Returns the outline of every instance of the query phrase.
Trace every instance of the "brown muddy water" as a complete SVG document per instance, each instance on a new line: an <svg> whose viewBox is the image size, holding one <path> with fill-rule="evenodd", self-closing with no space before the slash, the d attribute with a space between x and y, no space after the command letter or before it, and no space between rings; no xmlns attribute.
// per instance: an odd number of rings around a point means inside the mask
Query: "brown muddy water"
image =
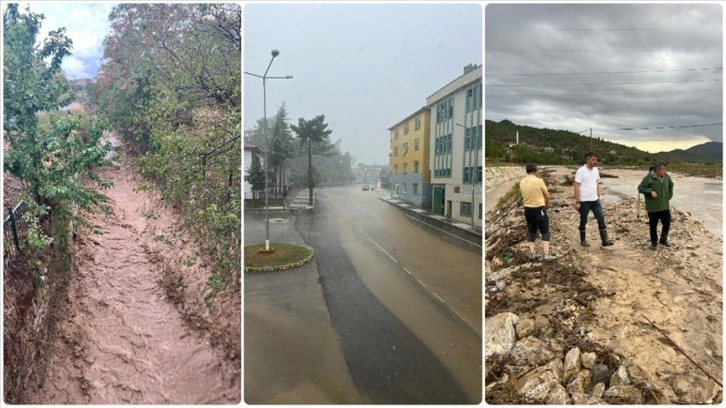
<svg viewBox="0 0 726 408"><path fill-rule="evenodd" d="M702 222L707 229L718 238L723 238L723 181L709 178L684 176L676 174L670 174L674 184L674 195L671 201L671 206L679 210L688 212L695 218ZM617 170L602 169L601 173L617 175L617 178L602 178L602 186L632 197L638 197L637 188L647 172L632 170ZM613 197L604 197L604 201Z"/></svg>
<svg viewBox="0 0 726 408"><path fill-rule="evenodd" d="M82 232L74 244L74 269L65 311L59 320L59 332L43 387L31 394L28 402L42 404L219 404L239 403L240 399L240 385L222 352L212 347L203 332L191 329L159 284L162 268L150 249L148 234L144 234L153 204L143 192L138 192L129 167L120 165L106 171L104 177L114 182L114 188L106 191L114 210L111 215L92 215L89 220L103 235Z"/></svg>

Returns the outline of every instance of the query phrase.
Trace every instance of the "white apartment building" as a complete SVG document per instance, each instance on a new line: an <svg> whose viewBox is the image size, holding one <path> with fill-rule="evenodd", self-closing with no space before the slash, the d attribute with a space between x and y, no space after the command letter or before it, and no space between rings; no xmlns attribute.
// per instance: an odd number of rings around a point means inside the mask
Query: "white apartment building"
<svg viewBox="0 0 726 408"><path fill-rule="evenodd" d="M483 122L482 95L482 66L470 65L464 67L464 73L426 99L427 106L431 110L429 167L431 174L432 196L432 212L472 226L482 227L482 170L483 166L482 147Z"/></svg>
<svg viewBox="0 0 726 408"><path fill-rule="evenodd" d="M264 153L261 149L256 146L251 144L245 143L244 146L244 171L243 175L244 185L244 199L253 199L253 195L252 191L251 184L247 182L244 178L248 173L249 169L252 165L253 159L253 155L258 157L261 165L262 165L264 169L265 164L264 157Z"/></svg>

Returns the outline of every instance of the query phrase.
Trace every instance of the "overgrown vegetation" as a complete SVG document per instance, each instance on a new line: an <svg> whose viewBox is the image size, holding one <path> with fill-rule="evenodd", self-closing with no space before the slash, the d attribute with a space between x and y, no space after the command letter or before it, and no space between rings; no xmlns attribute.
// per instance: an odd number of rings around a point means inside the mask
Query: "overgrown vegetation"
<svg viewBox="0 0 726 408"><path fill-rule="evenodd" d="M235 4L121 4L113 8L110 17L113 30L105 39L104 62L94 84L88 86L92 109L106 119L137 158L136 162L144 174L155 181L164 198L183 215L184 227L213 261L214 277L209 284L212 293L217 293L221 283L238 282L241 253L240 215L241 211L241 70L240 61L241 39L241 7Z"/></svg>
<svg viewBox="0 0 726 408"><path fill-rule="evenodd" d="M42 383L53 337L56 320L66 294L71 271L70 240L72 225L88 226L88 222L75 214L78 208L91 212L108 209L106 197L93 187L103 189L111 186L97 176L95 169L105 164L110 145L101 141L105 124L86 115L60 111L74 101L75 93L61 73L62 60L71 53L72 41L66 37L64 28L51 31L40 46L35 45L44 16L26 9L23 14L17 4L9 4L3 15L4 44L3 136L6 147L4 155L4 171L22 183L22 198L28 206L23 218L29 227L23 253L6 266L4 273L4 305L5 373L4 380L5 402L21 404L28 382Z"/></svg>

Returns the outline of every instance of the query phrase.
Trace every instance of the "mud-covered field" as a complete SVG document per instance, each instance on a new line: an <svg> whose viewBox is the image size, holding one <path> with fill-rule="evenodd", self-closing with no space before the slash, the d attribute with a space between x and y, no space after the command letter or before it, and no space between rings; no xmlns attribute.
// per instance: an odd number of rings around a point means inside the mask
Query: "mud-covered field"
<svg viewBox="0 0 726 408"><path fill-rule="evenodd" d="M615 241L615 246L601 247L596 221L591 217L588 224L589 247L580 247L577 226L580 216L574 209L572 197L572 168L550 168L540 172L553 198L549 210L552 251L559 258L553 263L530 262L522 206L514 195L486 217L485 306L487 347L485 400L491 404L583 404L587 403L634 404L694 404L721 402L722 362L722 243L688 214L674 209L670 240L674 247L649 250L647 226L637 208L636 200L603 188L603 193L615 196L603 204L610 239ZM493 353L496 342L490 341L498 324L508 312L514 315L511 326L514 333L510 350ZM541 255L539 237L537 247Z"/></svg>

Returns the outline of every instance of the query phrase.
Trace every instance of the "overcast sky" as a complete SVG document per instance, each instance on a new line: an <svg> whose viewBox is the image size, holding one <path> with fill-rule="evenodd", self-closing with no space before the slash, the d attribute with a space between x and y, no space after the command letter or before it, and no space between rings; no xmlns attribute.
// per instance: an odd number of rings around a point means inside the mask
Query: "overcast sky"
<svg viewBox="0 0 726 408"><path fill-rule="evenodd" d="M518 124L577 132L592 128L592 136L653 152L689 147L709 140L723 142L723 10L721 4L489 4L485 9L485 68L486 118L497 121L508 119Z"/></svg>
<svg viewBox="0 0 726 408"><path fill-rule="evenodd" d="M308 120L323 113L332 132L331 141L342 140L341 148L356 157L358 163L373 164L387 164L390 147L388 129L425 105L426 98L462 74L466 64L482 64L482 39L483 7L477 3L341 4L247 4L243 10L243 70L263 76L270 62L272 49L278 49L280 53L271 66L267 76L293 75L293 79L267 79L267 116L272 117L284 101L288 111L290 123L297 124L300 116ZM252 128L263 115L263 92L261 79L244 74L244 129Z"/></svg>
<svg viewBox="0 0 726 408"><path fill-rule="evenodd" d="M45 18L41 21L42 25L38 40L41 41L46 37L48 32L62 27L66 27L66 34L73 42L72 55L65 58L62 64L62 68L67 78L72 80L86 78L93 78L97 73L103 54L103 39L111 30L108 21L108 16L115 3L109 3L97 2L93 3L77 2L70 3L56 2L19 2L21 13L25 13L26 6L30 6L31 12L44 14ZM7 3L3 2L3 11Z"/></svg>

